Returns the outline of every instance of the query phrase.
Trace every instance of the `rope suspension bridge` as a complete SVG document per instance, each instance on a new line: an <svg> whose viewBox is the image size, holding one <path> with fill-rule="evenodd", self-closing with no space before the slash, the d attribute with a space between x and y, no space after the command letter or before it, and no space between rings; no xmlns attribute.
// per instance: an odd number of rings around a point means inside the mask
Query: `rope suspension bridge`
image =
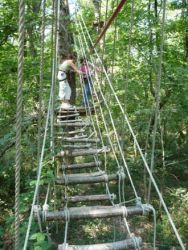
<svg viewBox="0 0 188 250"><path fill-rule="evenodd" d="M90 71L89 76L94 84L90 87L93 93L90 105L85 103L85 107L74 107L67 109L55 109L55 88L58 60L58 33L60 21L60 0L56 0L54 4L53 49L52 72L52 80L42 145L39 141L38 164L36 185L23 248L19 242L19 205L20 143L20 130L18 130L17 144L16 193L15 205L16 209L16 221L15 248L27 250L30 244L29 240L32 223L38 223L39 232L45 232L50 240L51 238L50 225L56 223L56 228L63 228L64 236L61 243L57 243L56 247L60 250L70 250L77 249L81 250L126 249L142 249L143 242L142 237L136 235L130 224L131 217L146 216L151 212L153 216L153 239L152 248L156 250L156 213L154 207L149 204L152 184L167 216L181 249L185 249L184 245L174 223L152 173L154 169L149 167L132 127L124 107L118 97L114 88L111 76L105 67L102 58L97 48L101 40L105 41L105 34L113 21L124 6L126 1L119 1L113 13L105 23L96 41L93 41L81 11L78 10L73 19L76 30L74 37L74 45L79 57L88 59L87 64L90 62L100 68L100 73L97 69L93 75ZM87 244L72 244L69 239L73 225L77 224L79 229L79 221L103 219L109 222L109 218L115 218L113 227L120 226L116 223L123 225L123 238L117 241L115 236L112 242L95 243ZM140 156L144 168L149 178L148 202L144 203L139 195L124 149L112 107L114 105L123 122L125 130L131 137L136 149ZM23 63L23 52L24 4L20 0L20 41L19 70L18 92L17 125L20 129L22 92L21 94ZM48 140L49 132L51 163L56 178L42 185L41 179L44 163L44 157ZM42 84L43 76L44 54L45 7L46 1L44 0L42 5L43 11L41 45L40 79ZM165 13L166 0L163 0L163 21L161 25L161 49L158 82L158 88L160 88L161 66L162 62ZM157 127L159 96L157 97L155 124ZM80 90L84 97L85 89L80 75ZM38 137L41 138L41 117L39 123ZM134 13L134 1L132 1L132 16ZM45 192L45 196L40 194L42 187ZM131 43L131 30L129 44L129 55ZM111 164L112 158L115 163L112 168ZM134 20L131 16L131 28ZM103 88L108 85L108 92ZM61 150L57 152L60 144ZM40 99L40 111L42 103ZM155 141L152 148L155 149ZM114 236L114 230L110 233ZM129 194L125 191L129 189Z"/></svg>

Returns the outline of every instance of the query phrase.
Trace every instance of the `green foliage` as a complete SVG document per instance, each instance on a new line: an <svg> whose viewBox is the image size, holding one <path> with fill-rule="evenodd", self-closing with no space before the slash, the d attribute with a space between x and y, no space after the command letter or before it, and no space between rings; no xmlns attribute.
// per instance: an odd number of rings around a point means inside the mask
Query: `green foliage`
<svg viewBox="0 0 188 250"><path fill-rule="evenodd" d="M51 245L49 241L45 240L47 237L47 235L43 233L35 233L31 235L30 239L32 243L30 244L33 246L28 249L32 250L38 250L51 249Z"/></svg>
<svg viewBox="0 0 188 250"><path fill-rule="evenodd" d="M167 18L165 26L164 56L162 66L161 89L160 123L156 140L155 162L156 164L155 175L168 202L172 214L185 243L187 239L188 229L187 211L188 203L187 190L181 187L187 185L188 170L187 163L187 157L188 139L187 135L188 121L187 115L188 107L188 77L187 62L188 50L186 41L187 37L187 22L185 1L170 1L167 6ZM127 2L125 6L106 34L104 51L101 43L97 50L103 57L105 66L113 82L114 88L122 104L125 108L143 151L145 150L150 161L153 124L149 125L154 116L155 101L154 90L158 75L160 40L161 4L158 0L157 13L153 2L150 7L147 2L135 0L134 23L130 40L130 30L131 2ZM18 34L17 30L18 16L18 3L14 0L4 0L0 5L0 115L0 159L0 182L2 187L0 191L0 204L1 208L0 223L0 248L12 246L14 215L14 179L15 157L15 118L16 106ZM26 21L24 65L24 84L23 88L24 96L22 150L21 193L21 211L23 222L21 226L21 240L23 244L29 214L36 182L37 156L37 120L32 119L33 114L37 116L39 95L42 94L45 111L46 109L51 76L51 45L50 34L47 35L45 42L45 57L43 93L39 93L39 81L41 18L40 1L27 0L26 5ZM103 88L113 116L120 139L126 146L126 156L132 173L139 191L142 195L143 185L143 165L133 146L132 139L127 128L122 129L123 123L119 108L115 99L110 93L110 87L106 84ZM95 20L94 7L91 0L79 1L82 7L82 12L93 41L97 39L98 34L97 29L92 27ZM158 224L158 240L169 246L173 245L177 246L177 242L172 233L165 215L161 215L162 219ZM30 249L50 249L51 245L47 240L47 234L39 233L38 226L33 224L30 239ZM51 166L50 155L45 158L40 184L41 188L41 199L44 200L47 183L54 180L54 171ZM100 232L100 225L89 222L83 230L88 231L91 225L98 231L100 240L109 238L107 231ZM109 172L113 172L116 165L115 157L110 153L108 165ZM111 15L117 1L111 0L109 4L108 17ZM102 1L101 20L105 21L106 11L105 7L106 1ZM105 142L109 143L108 136L115 137L111 125L109 135L104 134ZM52 17L49 10L46 17L47 26L50 27ZM69 30L76 34L74 24L69 26ZM117 36L115 46L114 41L115 27L117 32ZM104 126L101 121L100 125L104 132ZM107 111L104 116L109 121ZM46 153L50 144L48 139ZM51 8L51 1L46 2ZM164 144L164 153L162 147L162 139ZM128 53L130 41L130 55ZM148 137L148 145L145 144ZM113 75L111 75L113 65ZM158 205L154 199L154 204Z"/></svg>
<svg viewBox="0 0 188 250"><path fill-rule="evenodd" d="M187 216L188 212L188 196L187 189L181 188L177 188L179 189L172 189L170 192L170 199L171 205L170 212L180 235L185 243L187 242L188 226L188 220ZM164 214L161 219L160 224L158 224L158 230L161 241L166 245L177 245L176 237L169 226L169 223L167 218Z"/></svg>

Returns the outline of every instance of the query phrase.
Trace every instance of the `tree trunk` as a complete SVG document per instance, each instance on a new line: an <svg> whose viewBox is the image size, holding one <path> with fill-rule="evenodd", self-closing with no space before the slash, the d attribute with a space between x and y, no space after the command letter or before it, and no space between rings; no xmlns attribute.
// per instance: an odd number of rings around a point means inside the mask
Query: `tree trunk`
<svg viewBox="0 0 188 250"><path fill-rule="evenodd" d="M71 32L69 31L69 27L71 23L69 16L69 8L67 0L61 0L60 5L60 18L59 37L59 49L58 53L61 58L61 56L66 57L69 53L73 52L73 36ZM72 72L68 73L68 79L72 92L71 97L71 101L70 99L71 104L75 104L76 96L76 81L75 72L71 71Z"/></svg>

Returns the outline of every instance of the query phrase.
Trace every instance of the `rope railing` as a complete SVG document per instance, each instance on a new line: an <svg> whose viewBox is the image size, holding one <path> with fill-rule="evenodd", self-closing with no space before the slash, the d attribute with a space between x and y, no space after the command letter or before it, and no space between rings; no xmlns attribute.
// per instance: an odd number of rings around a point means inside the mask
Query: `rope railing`
<svg viewBox="0 0 188 250"><path fill-rule="evenodd" d="M122 159L127 172L127 174L131 183L131 185L135 194L135 197L138 197L138 195L135 187L129 170L125 159L124 154L121 147L118 134L116 129L112 115L110 109L109 105L108 105L101 89L100 84L99 77L97 75L97 71L96 73L96 79L98 83L99 90L104 102L104 104L107 109L110 119L113 128L114 134L115 132L116 139L120 153ZM82 27L79 21L78 21L80 28L81 28L83 37L85 37ZM85 44L88 50L89 50L89 46L86 40L86 38L84 38ZM97 94L97 91L95 90L95 94ZM98 100L99 104L100 104L99 98ZM105 120L104 118L104 123L106 124ZM95 89L95 85L94 88Z"/></svg>
<svg viewBox="0 0 188 250"><path fill-rule="evenodd" d="M102 107L100 102L99 97L95 88L95 86L93 86L93 89L95 94L97 98L98 103L100 110L100 115L101 113L103 123L105 127L106 134L109 135L109 130L107 124ZM121 167L118 159L116 153L114 146L110 137L111 136L108 136L108 140L114 155L116 162L118 166L118 169L121 169ZM86 54L83 43L79 34L79 43L81 48L81 52L84 57L85 58L86 58ZM121 174L120 172L120 177L118 182L119 204L121 203ZM131 235L130 228L126 218L124 216L123 221L129 235ZM124 179L123 181L122 189L123 197L123 202L125 202L125 198L124 195L125 191L124 184ZM87 43L85 39L84 39L85 41L87 50L89 51L89 48ZM97 82L100 87L99 77L96 77ZM106 190L107 188L107 193L109 193L109 188L107 184ZM92 77L89 71L90 78L91 77L92 79ZM138 195L136 194L136 198L138 198ZM135 186L133 189L136 191ZM93 59L92 62L94 65ZM94 73L97 75L97 72ZM115 126L112 128L115 129ZM114 202L113 205L115 205ZM90 57L91 59L91 56ZM96 115L97 117L97 114ZM113 122L113 119L112 120Z"/></svg>
<svg viewBox="0 0 188 250"><path fill-rule="evenodd" d="M109 130L107 126L106 119L104 117L104 113L101 106L99 99L99 97L96 90L95 91L95 87L94 86L94 91L96 98L97 96L98 105L99 103L100 113L101 114L103 121L103 123L105 127L106 134L109 135ZM115 158L116 162L118 166L118 169L121 169L121 167L118 159L116 155L115 149L110 137L108 135L107 137L113 152L113 154ZM86 53L84 49L83 43L80 38L80 35L79 38L78 38L82 53L83 57L86 58ZM91 79L92 77L91 72L89 72L89 75ZM121 190L120 185L119 187L119 194L121 193L120 190ZM94 105L94 101L92 96L92 102ZM96 113L96 118L98 115L98 113ZM121 203L121 198L119 198L119 199ZM107 186L107 190L109 190L108 188ZM123 188L121 189L123 190L125 189ZM90 107L89 108L90 110ZM106 168L105 169L106 171ZM124 198L124 195L123 196Z"/></svg>
<svg viewBox="0 0 188 250"><path fill-rule="evenodd" d="M27 230L26 234L25 239L23 250L26 250L27 248L31 226L33 218L34 206L35 206L37 197L40 184L40 180L42 171L44 155L46 144L47 135L50 118L51 103L52 99L53 91L53 86L51 86L50 96L48 104L48 108L46 120L44 134L42 147L39 164L38 171L38 173L35 188L32 205L31 204L31 209L29 219Z"/></svg>
<svg viewBox="0 0 188 250"><path fill-rule="evenodd" d="M100 63L104 73L107 81L114 97L117 103L124 118L131 135L132 135L133 139L133 140L142 159L145 167L151 180L151 182L153 185L157 193L163 207L168 218L170 224L174 232L179 243L183 250L185 249L185 247L181 238L179 234L171 216L169 212L165 202L161 193L155 180L148 164L146 160L138 142L135 134L129 121L127 114L126 114L122 105L115 91L111 81L105 68L98 53L96 49L94 47L94 52L98 59ZM89 39L89 40L93 46L94 45L84 20L82 14L80 14L81 21L83 25Z"/></svg>
<svg viewBox="0 0 188 250"><path fill-rule="evenodd" d="M25 4L23 0L19 0L19 36L18 41L19 45L18 50L18 70L17 91L17 99L16 120L16 156L15 163L16 161L15 172L15 250L19 250L20 238L20 180L21 158L21 140L22 118L22 113L23 91L23 77L24 55L24 32Z"/></svg>
<svg viewBox="0 0 188 250"><path fill-rule="evenodd" d="M106 122L104 115L104 113L101 106L99 99L99 97L95 89L95 87L93 87L94 91L95 94L97 99L100 110L100 113L102 117L103 123L105 127L105 132L106 130L107 135L109 134L109 130L107 125ZM118 159L115 151L114 146L110 137L108 135L107 137L110 145L113 152L114 157L116 162L118 166L118 169L120 169L120 163ZM83 44L81 40L79 38L79 41L82 53L85 58L86 58L86 53L85 53ZM91 73L90 71L89 73L91 78L92 78ZM98 111L96 114L96 117L98 117ZM95 100L92 100L94 105L95 107L94 101ZM106 165L105 167L105 172L106 170ZM103 145L104 147L104 142ZM98 121L98 118L97 119Z"/></svg>
<svg viewBox="0 0 188 250"><path fill-rule="evenodd" d="M50 144L52 152L54 152L53 149L53 126L52 122L53 118L53 114L54 108L53 109L54 101L53 97L54 95L54 89L56 77L57 57L57 36L55 36L55 50L54 54L52 52L52 55L54 55L53 59L52 64L52 77L50 93L48 104L47 114L46 119L44 133L42 146L41 150L40 159L38 165L37 177L34 194L33 197L29 219L27 229L24 243L23 250L26 250L28 245L29 237L30 232L32 223L34 210L38 195L39 191L41 175L42 174L43 162L46 144L47 138L48 127L51 125L50 136L51 143ZM58 20L58 14L59 0L58 1L58 2L55 9L56 15L55 33L57 34ZM52 41L52 47L54 43ZM53 30L53 26L52 24L52 28Z"/></svg>

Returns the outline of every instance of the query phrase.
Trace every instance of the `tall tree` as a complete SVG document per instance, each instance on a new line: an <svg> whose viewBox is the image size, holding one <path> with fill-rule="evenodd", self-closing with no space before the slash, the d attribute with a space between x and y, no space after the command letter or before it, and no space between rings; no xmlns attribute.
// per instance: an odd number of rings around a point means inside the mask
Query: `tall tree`
<svg viewBox="0 0 188 250"><path fill-rule="evenodd" d="M68 2L67 0L61 0L60 3L60 18L59 37L59 55L60 59L62 57L66 58L67 55L71 53L73 53L73 35L71 31L70 30L71 24L69 7ZM70 85L72 93L71 96L71 101L70 99L71 104L75 104L76 96L76 79L75 72L72 71L68 73L68 78Z"/></svg>

